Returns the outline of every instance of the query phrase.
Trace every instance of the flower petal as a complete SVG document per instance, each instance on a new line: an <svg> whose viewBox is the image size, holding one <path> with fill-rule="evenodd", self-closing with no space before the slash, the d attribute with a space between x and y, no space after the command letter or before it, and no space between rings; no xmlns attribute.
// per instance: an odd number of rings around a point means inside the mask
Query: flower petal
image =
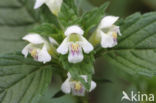
<svg viewBox="0 0 156 103"><path fill-rule="evenodd" d="M111 16L107 16L103 18L100 23L99 27L100 29L109 27L113 25L119 18L120 17Z"/></svg>
<svg viewBox="0 0 156 103"><path fill-rule="evenodd" d="M120 31L120 27L118 26L116 26L118 35L121 36L122 36L122 35Z"/></svg>
<svg viewBox="0 0 156 103"><path fill-rule="evenodd" d="M70 78L71 80L71 75L69 71L67 74L69 80Z"/></svg>
<svg viewBox="0 0 156 103"><path fill-rule="evenodd" d="M78 54L74 54L74 56L70 50L68 57L68 61L71 63L78 63L82 61L84 57L82 51L83 50L79 50L79 53Z"/></svg>
<svg viewBox="0 0 156 103"><path fill-rule="evenodd" d="M91 81L91 87L89 91L90 92L96 88L96 83L93 81Z"/></svg>
<svg viewBox="0 0 156 103"><path fill-rule="evenodd" d="M48 52L46 45L44 45L42 49L38 54L38 61L41 62L45 63L50 61L51 60L51 56Z"/></svg>
<svg viewBox="0 0 156 103"><path fill-rule="evenodd" d="M34 7L34 9L36 9L42 6L45 2L45 0L36 0Z"/></svg>
<svg viewBox="0 0 156 103"><path fill-rule="evenodd" d="M57 41L53 38L51 37L49 37L50 44L51 43L54 45L58 45Z"/></svg>
<svg viewBox="0 0 156 103"><path fill-rule="evenodd" d="M25 57L26 58L29 52L30 48L32 48L32 46L33 45L29 44L23 48L22 53Z"/></svg>
<svg viewBox="0 0 156 103"><path fill-rule="evenodd" d="M97 84L93 81L91 81L91 86L89 92L91 92L94 88L95 90L96 85ZM81 77L86 81L84 82L88 82L87 77L88 79L87 75L81 75Z"/></svg>
<svg viewBox="0 0 156 103"><path fill-rule="evenodd" d="M101 31L100 34L101 32L101 46L104 48L110 48L116 46L114 45L118 45L117 44L116 40L115 42L113 36L108 34L106 34Z"/></svg>
<svg viewBox="0 0 156 103"><path fill-rule="evenodd" d="M57 49L57 52L63 55L67 54L68 50L68 38L65 38L63 42L61 44Z"/></svg>
<svg viewBox="0 0 156 103"><path fill-rule="evenodd" d="M57 16L60 11L63 0L46 0L46 4L49 8L53 14Z"/></svg>
<svg viewBox="0 0 156 103"><path fill-rule="evenodd" d="M61 89L64 93L69 94L71 92L71 88L69 79L68 79L62 84Z"/></svg>
<svg viewBox="0 0 156 103"><path fill-rule="evenodd" d="M119 36L123 36L122 35L120 31L120 27L118 26L117 26L114 25L110 27L110 31L108 32L116 32Z"/></svg>
<svg viewBox="0 0 156 103"><path fill-rule="evenodd" d="M68 27L65 32L65 35L68 36L71 34L76 34L83 35L84 33L84 32L79 26L75 25Z"/></svg>
<svg viewBox="0 0 156 103"><path fill-rule="evenodd" d="M83 36L82 39L82 44L81 45L85 53L87 53L87 54L91 52L94 48L91 43L89 43Z"/></svg>
<svg viewBox="0 0 156 103"><path fill-rule="evenodd" d="M30 33L32 34L29 34L23 37L22 39L28 41L33 44L40 44L45 43L45 41L40 35L35 33Z"/></svg>
<svg viewBox="0 0 156 103"><path fill-rule="evenodd" d="M88 80L86 79L88 79L87 75L81 75L81 77L86 81L84 82L88 82Z"/></svg>

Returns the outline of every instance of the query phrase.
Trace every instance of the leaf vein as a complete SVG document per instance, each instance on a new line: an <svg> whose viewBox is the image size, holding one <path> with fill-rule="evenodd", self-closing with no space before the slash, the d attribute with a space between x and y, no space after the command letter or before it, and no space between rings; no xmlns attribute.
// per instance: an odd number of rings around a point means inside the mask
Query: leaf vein
<svg viewBox="0 0 156 103"><path fill-rule="evenodd" d="M130 37L140 31L144 28L148 27L149 26L154 23L155 23L155 20L152 21L146 25L141 28L137 29L137 30L132 32L132 33L126 35L128 36L126 36L119 41L120 43L124 41L125 39ZM154 22L153 23L153 21L154 21Z"/></svg>

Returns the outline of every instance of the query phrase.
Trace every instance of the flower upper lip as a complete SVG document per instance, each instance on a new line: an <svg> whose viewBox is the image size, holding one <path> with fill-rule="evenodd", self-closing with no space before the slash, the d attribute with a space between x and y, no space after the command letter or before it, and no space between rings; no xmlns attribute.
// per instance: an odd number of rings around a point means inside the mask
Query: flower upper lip
<svg viewBox="0 0 156 103"><path fill-rule="evenodd" d="M101 29L111 27L119 18L120 17L111 16L107 16L102 19L98 28Z"/></svg>
<svg viewBox="0 0 156 103"><path fill-rule="evenodd" d="M22 39L34 44L41 44L47 42L38 34L35 33L31 33L27 35L22 38Z"/></svg>
<svg viewBox="0 0 156 103"><path fill-rule="evenodd" d="M74 34L83 35L84 33L84 32L78 25L75 25L68 27L65 32L64 34L67 36L71 35L69 34Z"/></svg>
<svg viewBox="0 0 156 103"><path fill-rule="evenodd" d="M57 16L61 8L61 7L63 0L36 0L34 7L34 9L36 9L40 7L45 3L49 8L52 13Z"/></svg>

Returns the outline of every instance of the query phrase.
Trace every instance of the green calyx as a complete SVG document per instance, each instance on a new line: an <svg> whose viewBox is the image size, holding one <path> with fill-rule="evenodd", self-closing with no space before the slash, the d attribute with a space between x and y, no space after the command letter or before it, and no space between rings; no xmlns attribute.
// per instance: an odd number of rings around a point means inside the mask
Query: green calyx
<svg viewBox="0 0 156 103"><path fill-rule="evenodd" d="M69 37L69 41L72 42L70 41L74 42L82 40L80 39L80 35L76 34L71 34Z"/></svg>

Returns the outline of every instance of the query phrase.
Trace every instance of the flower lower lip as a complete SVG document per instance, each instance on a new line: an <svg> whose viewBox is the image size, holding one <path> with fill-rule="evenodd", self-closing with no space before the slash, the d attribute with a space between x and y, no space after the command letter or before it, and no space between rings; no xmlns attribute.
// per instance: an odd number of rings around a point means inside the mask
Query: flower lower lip
<svg viewBox="0 0 156 103"><path fill-rule="evenodd" d="M78 51L71 51L72 55L74 56L75 55L79 55L80 52Z"/></svg>

